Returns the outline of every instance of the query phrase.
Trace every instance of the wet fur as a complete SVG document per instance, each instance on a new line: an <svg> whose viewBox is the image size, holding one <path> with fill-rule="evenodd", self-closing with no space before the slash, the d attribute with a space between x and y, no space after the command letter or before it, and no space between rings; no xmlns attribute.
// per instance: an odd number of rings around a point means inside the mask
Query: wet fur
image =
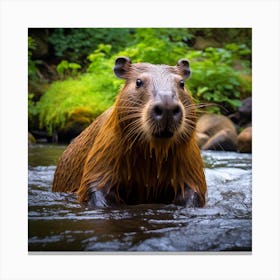
<svg viewBox="0 0 280 280"><path fill-rule="evenodd" d="M141 74L148 72L152 76L151 70L157 72L159 68L149 64L133 64L127 72L126 83L118 95L114 106L100 116L68 146L58 163L53 182L53 191L77 192L80 203L94 200L93 204L98 205L98 200L101 205L126 203L127 204L152 203L170 203L185 204L190 198L195 206L203 206L205 202L206 185L201 156L195 137L196 108L189 94L184 90L176 89L183 108L183 120L180 126L174 128L175 134L171 139L157 139L151 135L157 128L150 119L148 114L153 93L145 88L135 94L131 94L135 85L134 79ZM180 68L168 66L162 66L156 74L164 77L171 74L180 77ZM161 80L158 76L155 82ZM165 79L166 84L171 82ZM154 88L159 86L153 84Z"/></svg>

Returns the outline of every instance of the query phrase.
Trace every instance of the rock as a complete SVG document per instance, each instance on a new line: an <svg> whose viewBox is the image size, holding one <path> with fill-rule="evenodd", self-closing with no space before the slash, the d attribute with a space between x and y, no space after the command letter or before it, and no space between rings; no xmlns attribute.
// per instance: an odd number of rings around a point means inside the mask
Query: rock
<svg viewBox="0 0 280 280"><path fill-rule="evenodd" d="M238 125L240 120L240 113L238 112L234 112L236 113L233 113L227 116L234 124Z"/></svg>
<svg viewBox="0 0 280 280"><path fill-rule="evenodd" d="M36 144L36 140L34 136L29 132L28 133L28 145Z"/></svg>
<svg viewBox="0 0 280 280"><path fill-rule="evenodd" d="M203 114L199 119L197 123L197 132L206 134L210 137L211 137L221 130L226 128L236 133L236 129L232 121L227 117L222 115L212 114Z"/></svg>
<svg viewBox="0 0 280 280"><path fill-rule="evenodd" d="M82 108L77 108L72 112L69 115L63 128L57 131L58 136L57 134L58 139L56 141L60 142L61 143L69 143L77 136L88 126L89 126L94 119L94 116L92 112L86 108Z"/></svg>
<svg viewBox="0 0 280 280"><path fill-rule="evenodd" d="M251 153L252 151L252 127L247 127L238 135L237 140L237 148L239 152L246 153Z"/></svg>
<svg viewBox="0 0 280 280"><path fill-rule="evenodd" d="M204 114L198 119L197 127L198 143L202 149L209 150L216 150L233 151L237 151L237 134L236 129L232 121L228 118L226 116L213 114ZM200 135L204 135L208 136L208 140L203 143L206 138Z"/></svg>
<svg viewBox="0 0 280 280"><path fill-rule="evenodd" d="M199 147L201 148L209 139L209 136L204 133L201 133L197 132L196 135L197 142Z"/></svg>
<svg viewBox="0 0 280 280"><path fill-rule="evenodd" d="M238 108L237 112L233 113L228 116L230 120L240 127L249 126L247 125L251 126L252 116L252 99L250 96L242 101L242 105Z"/></svg>
<svg viewBox="0 0 280 280"><path fill-rule="evenodd" d="M240 119L239 121L240 125L242 125L251 122L252 116L252 99L253 98L249 97L245 99L244 99L241 106L238 109L238 111L240 115Z"/></svg>
<svg viewBox="0 0 280 280"><path fill-rule="evenodd" d="M222 130L218 132L207 141L202 147L203 150L213 150L232 151L236 151L237 149L237 144L236 133L234 133L229 129L222 129Z"/></svg>

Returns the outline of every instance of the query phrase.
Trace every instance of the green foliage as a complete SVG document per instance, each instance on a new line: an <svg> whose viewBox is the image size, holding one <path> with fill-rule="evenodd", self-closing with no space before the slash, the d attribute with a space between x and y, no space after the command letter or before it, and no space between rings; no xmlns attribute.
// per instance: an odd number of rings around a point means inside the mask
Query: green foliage
<svg viewBox="0 0 280 280"><path fill-rule="evenodd" d="M145 61L150 63L175 65L178 60L184 57L190 60L192 75L187 83L195 99L201 103L211 103L218 104L211 109L216 112L220 112L222 107L230 111L236 109L241 103L241 98L249 96L251 92L251 50L245 39L239 44L230 41L228 35L226 44L219 48L208 48L204 50L195 50L188 47L188 42L194 38L194 32L189 29L142 28L136 29L55 29L50 39L54 45L57 56L64 57L71 54L71 61L79 61L83 56L87 59L82 66L86 73L80 74L81 64L71 63L64 58L57 67L58 73L67 80L57 81L52 83L37 105L41 127L47 128L50 133L55 129L62 129L69 120L76 119L79 111L86 115L86 119L93 119L113 104L116 95L123 81L116 78L113 73L114 59L119 56L129 56L133 62ZM236 35L235 30L209 31L212 35L218 32L224 34L229 31Z"/></svg>
<svg viewBox="0 0 280 280"><path fill-rule="evenodd" d="M170 42L161 29L138 29L136 34L140 39L137 44L127 48L118 54L128 56L134 61L147 61L153 63L163 63L173 65L182 57L188 58L191 62L192 76L188 83L191 91L196 99L203 103L217 104L217 106L212 106L208 108L215 112L220 112L221 105L228 110L233 110L242 104L240 100L242 90L241 86L250 89L250 82L242 77L243 72L249 73L251 64L249 59L251 54L250 49L243 44L242 45L234 44L226 45L225 48L208 48L203 51L192 50L188 48L180 42L174 43ZM234 61L242 60L242 71L236 71L233 67Z"/></svg>
<svg viewBox="0 0 280 280"><path fill-rule="evenodd" d="M111 50L111 45L100 44L94 52L88 55L87 59L91 62L90 63L87 69L87 72L92 73L96 73L97 75L102 72L102 73L106 74L106 71L108 71L112 70L113 61L108 58L110 58Z"/></svg>
<svg viewBox="0 0 280 280"><path fill-rule="evenodd" d="M33 60L32 57L32 53L36 48L37 45L35 40L30 36L28 36L28 77L31 79L36 79L37 77L37 69L36 65L40 63L40 61L38 60Z"/></svg>
<svg viewBox="0 0 280 280"><path fill-rule="evenodd" d="M113 104L114 98L112 93L116 93L121 83L112 83L113 78L113 74L110 75L106 76L87 74L82 75L76 79L68 78L67 80L54 82L41 99L37 106L41 128L46 128L50 133L54 131L54 129L62 129L65 125L67 121L73 117L73 114L76 114L77 110L86 112L92 116L91 120L92 120Z"/></svg>
<svg viewBox="0 0 280 280"><path fill-rule="evenodd" d="M32 57L33 51L36 49L37 45L36 41L30 36L28 36L28 77L29 81L28 88L30 90L31 85L33 89L31 91L33 92L28 92L28 124L29 128L37 126L36 125L36 123L38 112L36 105L35 98L36 97L34 93L33 94L34 85L38 83L39 83L39 81L37 65L41 63L42 62L38 60L34 60Z"/></svg>
<svg viewBox="0 0 280 280"><path fill-rule="evenodd" d="M236 42L239 42L239 44L243 44L251 48L252 29L250 28L190 28L189 27L188 32L194 36L192 37L200 36L204 37L206 39L213 39L218 42L221 46L222 48L225 45Z"/></svg>
<svg viewBox="0 0 280 280"><path fill-rule="evenodd" d="M53 45L56 57L68 59L68 57L71 57L71 60L79 63L84 62L89 53L96 49L98 45L102 42L104 44L111 44L114 51L124 48L127 42L131 40L133 29L125 28L56 28L50 30L49 42Z"/></svg>
<svg viewBox="0 0 280 280"><path fill-rule="evenodd" d="M36 127L36 123L38 114L38 109L34 100L35 94L31 93L28 93L28 128L30 129Z"/></svg>
<svg viewBox="0 0 280 280"><path fill-rule="evenodd" d="M66 78L64 77L69 76L73 77L77 76L78 72L81 68L81 65L78 64L73 62L68 62L67 60L63 60L56 66L57 71L61 78Z"/></svg>
<svg viewBox="0 0 280 280"><path fill-rule="evenodd" d="M240 86L250 88L251 81L244 79L241 73L250 71L250 69L246 68L241 71L236 71L233 67L234 60L241 55L236 51L240 51L240 47L237 45L231 45L230 48L235 47L236 52L231 51L226 48L225 49L219 48L208 48L203 51L188 51L188 57L191 63L192 75L188 83L192 92L196 99L203 103L213 103L219 105L211 108L216 112L220 110L220 106L224 106L228 110L233 110L242 104L240 100L242 90Z"/></svg>
<svg viewBox="0 0 280 280"><path fill-rule="evenodd" d="M136 42L122 51L115 56L126 56L130 57L133 62L137 62L144 61L156 64L167 64L174 65L177 61L177 60L186 55L186 46L181 42L171 42L169 39L169 33L165 33L163 29L141 28L136 30L134 42ZM187 32L185 36L188 36Z"/></svg>
<svg viewBox="0 0 280 280"><path fill-rule="evenodd" d="M35 105L34 98L34 94L32 93L28 93L28 118L30 119L34 117L37 113L37 109Z"/></svg>
<svg viewBox="0 0 280 280"><path fill-rule="evenodd" d="M94 52L87 57L90 62L87 72L79 76L75 79L71 77L63 81L59 81L52 83L50 87L42 98L38 104L38 109L40 113L40 123L41 127L45 127L50 133L55 129L62 129L65 125L67 121L73 119L73 115L77 113L77 110L85 112L90 115L92 120L113 104L115 96L119 89L122 81L114 78L114 75L112 69L114 61L106 56L111 50L111 46L109 45L100 44ZM67 62L62 62L61 65L62 71L70 64Z"/></svg>

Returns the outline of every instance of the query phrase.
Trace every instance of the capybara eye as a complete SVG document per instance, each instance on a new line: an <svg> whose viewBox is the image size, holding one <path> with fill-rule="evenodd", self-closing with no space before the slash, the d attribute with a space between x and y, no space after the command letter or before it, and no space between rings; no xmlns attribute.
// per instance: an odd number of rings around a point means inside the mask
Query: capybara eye
<svg viewBox="0 0 280 280"><path fill-rule="evenodd" d="M136 82L136 88L141 88L139 87L143 86L143 81L141 79L137 79Z"/></svg>
<svg viewBox="0 0 280 280"><path fill-rule="evenodd" d="M185 83L184 85L184 81L182 80L180 80L179 84L180 88L182 88L183 90Z"/></svg>

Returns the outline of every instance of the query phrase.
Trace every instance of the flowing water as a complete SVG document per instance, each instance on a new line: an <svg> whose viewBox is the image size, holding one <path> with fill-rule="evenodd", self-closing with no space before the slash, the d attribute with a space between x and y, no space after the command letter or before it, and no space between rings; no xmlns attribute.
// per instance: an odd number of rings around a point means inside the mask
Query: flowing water
<svg viewBox="0 0 280 280"><path fill-rule="evenodd" d="M205 208L188 208L172 205L143 205L104 209L96 208L88 208L78 203L74 194L60 193L51 193L51 186L57 161L66 146L40 145L29 146L28 199L28 243L29 251L82 251L115 252L202 252L225 251L252 251L252 155L227 152L202 151L205 164L205 170L208 189L207 202Z"/></svg>

